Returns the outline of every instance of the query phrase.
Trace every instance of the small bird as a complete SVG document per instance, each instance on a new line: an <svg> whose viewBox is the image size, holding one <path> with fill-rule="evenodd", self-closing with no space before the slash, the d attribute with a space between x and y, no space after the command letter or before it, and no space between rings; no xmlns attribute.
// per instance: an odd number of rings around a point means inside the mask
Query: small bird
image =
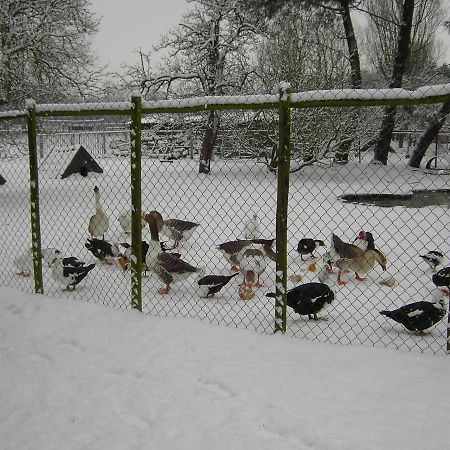
<svg viewBox="0 0 450 450"><path fill-rule="evenodd" d="M258 215L254 212L247 222L244 223L244 235L245 239L256 239L260 238L260 224L259 220Z"/></svg>
<svg viewBox="0 0 450 450"><path fill-rule="evenodd" d="M101 236L104 240L104 236L107 231L109 227L109 219L102 207L100 201L100 190L96 185L94 188L95 208L95 214L90 218L88 228L91 237L99 237Z"/></svg>
<svg viewBox="0 0 450 450"><path fill-rule="evenodd" d="M154 214L146 219L147 223L148 222L151 234L151 239L146 257L146 263L148 270L152 271L165 285L157 291L161 294L165 294L169 293L172 284L185 279L194 274L202 271L201 268L195 267L176 256L168 252L161 251L161 245L159 239L159 230L161 226L159 215Z"/></svg>
<svg viewBox="0 0 450 450"><path fill-rule="evenodd" d="M216 294L226 285L230 282L232 278L236 277L239 273L235 273L230 275L207 275L200 278L197 282L199 286L202 298L211 298Z"/></svg>
<svg viewBox="0 0 450 450"><path fill-rule="evenodd" d="M301 258L303 262L303 255L309 255L314 258L314 251L317 247L321 246L325 246L325 245L324 241L310 238L302 238L304 239L300 239L299 244L298 242L297 250L301 257Z"/></svg>
<svg viewBox="0 0 450 450"><path fill-rule="evenodd" d="M379 313L403 325L407 330L415 332L416 335L425 335L426 331L441 321L446 316L447 310L446 301L442 298L433 302L424 301L420 301L412 303L391 311L385 310Z"/></svg>
<svg viewBox="0 0 450 450"><path fill-rule="evenodd" d="M66 287L62 291L71 291L75 289L75 286L81 282L95 266L95 264L91 264L87 266L72 267L70 266L64 266L63 260L60 256L56 255L51 264L52 270L52 275L54 280L64 285Z"/></svg>
<svg viewBox="0 0 450 450"><path fill-rule="evenodd" d="M320 320L327 320L327 317L318 316L318 313L326 310L332 303L335 298L335 294L325 281L326 281L326 276L324 271L320 271L319 278L320 282L310 282L302 284L291 289L287 293L287 305L293 309L298 315L307 315L309 319ZM276 293L269 293L265 296L274 298L276 297Z"/></svg>
<svg viewBox="0 0 450 450"><path fill-rule="evenodd" d="M433 274L432 278L432 282L438 287L441 287L445 289L443 291L446 296L450 296L450 265L449 267L445 267L439 270L437 273Z"/></svg>
<svg viewBox="0 0 450 450"><path fill-rule="evenodd" d="M444 255L441 251L433 250L435 251L430 251L423 255L419 255L423 260L427 262L433 272L435 272L437 267L438 266L443 264L444 259Z"/></svg>

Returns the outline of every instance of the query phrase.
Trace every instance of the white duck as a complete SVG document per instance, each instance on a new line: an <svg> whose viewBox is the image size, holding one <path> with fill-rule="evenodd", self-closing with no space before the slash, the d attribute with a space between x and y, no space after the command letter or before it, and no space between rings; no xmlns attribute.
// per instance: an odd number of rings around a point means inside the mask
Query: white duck
<svg viewBox="0 0 450 450"><path fill-rule="evenodd" d="M124 232L124 233L129 234L131 233L132 215L131 209L126 211L124 211L118 215L118 220L121 227ZM142 219L141 228L145 227L146 223L144 220L144 215L142 215Z"/></svg>
<svg viewBox="0 0 450 450"><path fill-rule="evenodd" d="M183 280L194 274L202 271L202 269L193 266L173 254L167 252L161 251L161 247L159 239L159 231L162 227L162 217L158 212L154 211L146 216L146 220L149 225L151 235L151 239L149 243L149 248L145 260L148 270L152 271L165 285L164 287L159 289L159 294L165 294L169 293L172 283Z"/></svg>
<svg viewBox="0 0 450 450"><path fill-rule="evenodd" d="M254 212L247 222L244 223L244 235L245 239L256 239L260 238L261 233L260 230L260 224L259 219L256 213Z"/></svg>
<svg viewBox="0 0 450 450"><path fill-rule="evenodd" d="M102 237L104 240L104 236L109 227L109 219L108 217L102 208L100 201L100 189L96 186L94 187L95 207L95 214L90 218L88 228L91 237Z"/></svg>
<svg viewBox="0 0 450 450"><path fill-rule="evenodd" d="M18 255L13 259L13 263L17 270L16 274L25 277L29 277L33 268L33 252L31 248L29 248L22 254Z"/></svg>

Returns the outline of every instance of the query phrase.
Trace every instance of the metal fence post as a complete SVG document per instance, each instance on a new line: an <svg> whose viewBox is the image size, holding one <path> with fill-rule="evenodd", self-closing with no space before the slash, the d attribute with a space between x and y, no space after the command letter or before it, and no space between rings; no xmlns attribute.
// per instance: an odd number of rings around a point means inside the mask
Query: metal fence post
<svg viewBox="0 0 450 450"><path fill-rule="evenodd" d="M42 257L41 248L40 216L39 203L39 186L37 148L36 133L36 108L34 100L29 99L26 103L26 107L28 115L27 120L28 143L29 153L30 187L30 203L31 225L31 235L33 258L34 287L35 293L43 293Z"/></svg>
<svg viewBox="0 0 450 450"><path fill-rule="evenodd" d="M131 149L130 155L131 171L131 192L132 214L131 237L131 247L132 251L131 262L131 307L142 312L142 233L141 186L141 129L142 101L140 96L133 96L131 99L133 105L131 115L130 139Z"/></svg>
<svg viewBox="0 0 450 450"><path fill-rule="evenodd" d="M282 331L286 332L287 313L286 309L287 305L287 226L288 204L289 184L290 162L290 125L291 121L290 112L290 95L289 91L290 87L288 83L281 83L279 93L280 97L279 114L279 143L277 151L278 168L277 173L277 199L276 222L276 251L277 255L276 272L275 324L274 332Z"/></svg>

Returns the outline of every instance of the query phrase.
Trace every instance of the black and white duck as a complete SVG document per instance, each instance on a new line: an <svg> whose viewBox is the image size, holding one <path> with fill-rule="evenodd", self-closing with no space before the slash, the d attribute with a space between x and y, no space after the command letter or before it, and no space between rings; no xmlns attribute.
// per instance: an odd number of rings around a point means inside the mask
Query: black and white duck
<svg viewBox="0 0 450 450"><path fill-rule="evenodd" d="M335 294L328 284L327 274L323 269L318 273L319 282L310 282L299 285L291 289L287 293L287 305L300 315L307 315L309 319L320 320L327 320L327 317L318 316L318 314L327 310L330 306L335 298ZM276 293L269 293L265 296L274 298L276 297Z"/></svg>
<svg viewBox="0 0 450 450"><path fill-rule="evenodd" d="M53 248L46 248L42 250L42 254L44 262L50 267L56 255L62 258L63 264L64 266L79 267L84 266L85 262L80 260L76 257L72 256L64 256L60 250Z"/></svg>
<svg viewBox="0 0 450 450"><path fill-rule="evenodd" d="M126 244L111 243L103 239L93 238L88 238L85 246L96 258L105 263L110 265L113 264L113 260L118 257L122 254L121 246L125 247Z"/></svg>
<svg viewBox="0 0 450 450"><path fill-rule="evenodd" d="M442 297L433 302L425 301L419 301L411 303L391 311L385 310L379 313L403 325L408 330L413 332L417 335L425 335L428 330L443 320L447 313L447 307L446 300Z"/></svg>
<svg viewBox="0 0 450 450"><path fill-rule="evenodd" d="M63 263L63 258L59 256L55 256L51 264L52 270L52 276L54 280L64 285L65 286L64 291L71 291L75 289L75 286L81 282L95 266L95 264L91 264L86 266L72 267L74 266L65 266Z"/></svg>
<svg viewBox="0 0 450 450"><path fill-rule="evenodd" d="M244 250L240 258L239 265L240 271L243 277L243 284L247 284L251 287L256 287L258 288L263 286L260 281L260 277L262 273L266 270L267 264L266 258L266 254L261 248L257 248L252 245Z"/></svg>
<svg viewBox="0 0 450 450"><path fill-rule="evenodd" d="M197 282L199 287L199 291L202 298L212 298L216 294L234 278L239 274L235 273L230 275L207 275L199 278Z"/></svg>
<svg viewBox="0 0 450 450"><path fill-rule="evenodd" d="M303 256L306 255L310 255L313 259L314 257L314 251L320 246L325 246L324 240L320 240L311 238L302 238L304 239L300 239L299 244L298 242L297 250L301 257L301 258L303 262Z"/></svg>
<svg viewBox="0 0 450 450"><path fill-rule="evenodd" d="M152 271L164 284L165 286L159 289L158 293L165 294L169 293L172 284L185 279L194 274L201 272L203 270L184 261L180 258L168 252L161 251L161 245L159 239L159 229L161 229L160 215L152 214L151 216L147 215L146 220L149 225L151 235L151 239L149 243L149 248L146 257L146 263L148 270Z"/></svg>
<svg viewBox="0 0 450 450"><path fill-rule="evenodd" d="M436 272L432 277L432 281L436 286L440 288L444 288L443 292L446 296L450 296L450 265L449 267L445 267Z"/></svg>
<svg viewBox="0 0 450 450"><path fill-rule="evenodd" d="M444 255L441 251L435 250L431 251L430 251L423 255L419 255L429 266L433 272L435 272L437 268L437 266L442 265L444 261Z"/></svg>

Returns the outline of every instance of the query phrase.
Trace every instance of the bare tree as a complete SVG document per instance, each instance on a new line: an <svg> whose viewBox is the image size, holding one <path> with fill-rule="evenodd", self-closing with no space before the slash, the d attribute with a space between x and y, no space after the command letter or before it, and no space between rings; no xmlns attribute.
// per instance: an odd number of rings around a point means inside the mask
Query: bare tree
<svg viewBox="0 0 450 450"><path fill-rule="evenodd" d="M89 0L2 0L0 12L0 105L10 106L23 105L25 98L32 97L38 100L58 100L74 95L85 95L99 80L99 73L95 68L95 59L90 48L90 39L97 30L99 22L89 10Z"/></svg>
<svg viewBox="0 0 450 450"><path fill-rule="evenodd" d="M409 58L411 35L415 3L415 0L404 0L402 10L401 20L399 24L399 29L390 85L389 88L397 88L402 87L403 77L406 71L407 60ZM386 165L394 128L397 109L395 106L389 106L385 108L380 131L374 151L374 162Z"/></svg>
<svg viewBox="0 0 450 450"><path fill-rule="evenodd" d="M140 82L141 92L147 97L156 97L164 88L167 96L178 95L206 95L211 96L242 92L246 85L253 70L249 65L246 56L246 50L252 45L257 34L257 26L248 19L240 6L240 0L188 0L194 7L185 14L180 25L165 36L155 50L169 52L159 70L150 69L146 63L146 55L141 55L140 72ZM210 173L210 163L220 124L220 117L217 111L208 111L200 158L199 173Z"/></svg>

